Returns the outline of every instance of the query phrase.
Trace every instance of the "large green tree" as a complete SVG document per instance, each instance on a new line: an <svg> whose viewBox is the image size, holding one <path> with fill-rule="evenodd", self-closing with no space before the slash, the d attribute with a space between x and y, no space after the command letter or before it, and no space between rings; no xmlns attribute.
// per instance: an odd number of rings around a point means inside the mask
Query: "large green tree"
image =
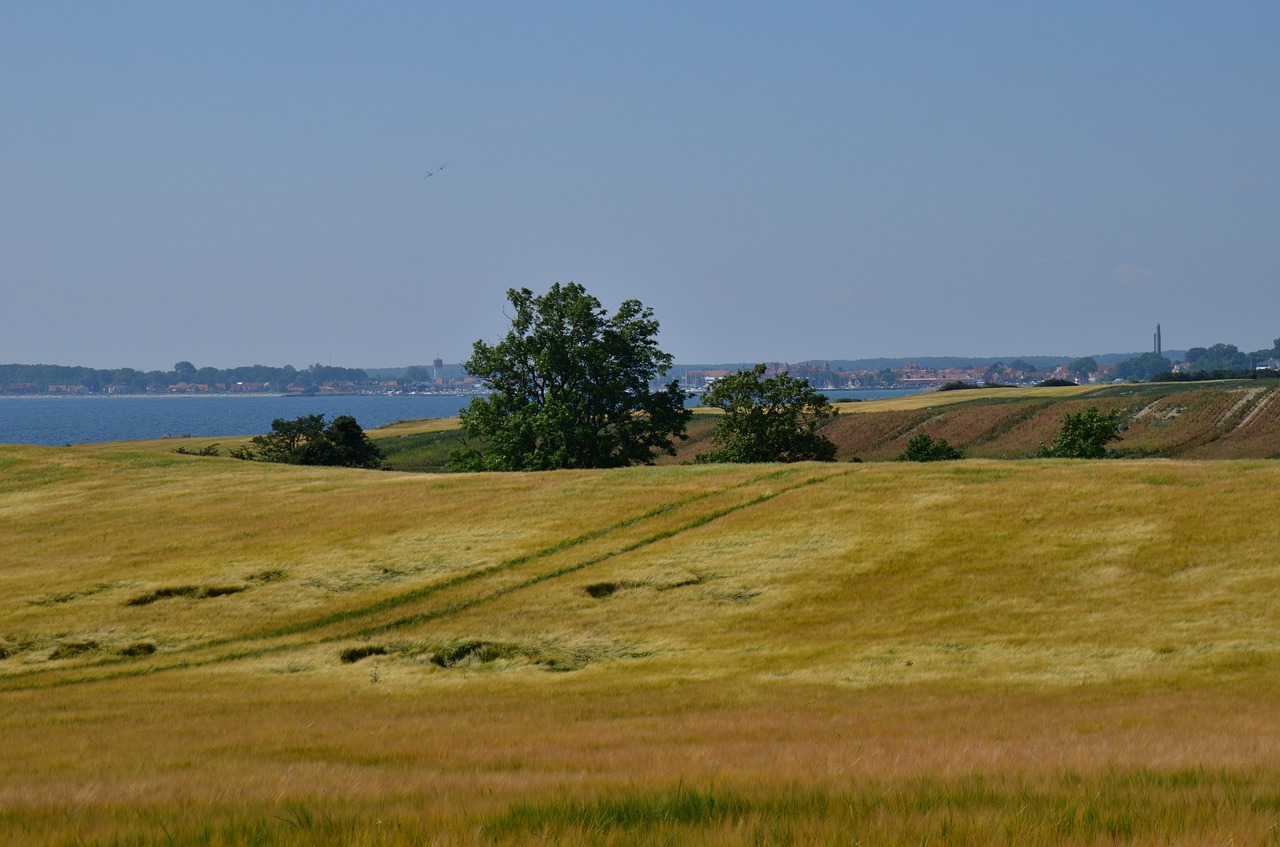
<svg viewBox="0 0 1280 847"><path fill-rule="evenodd" d="M910 440L903 453L897 457L897 461L906 461L925 462L955 460L964 459L964 451L951 445L943 438L936 440L926 434L918 434Z"/></svg>
<svg viewBox="0 0 1280 847"><path fill-rule="evenodd" d="M1104 413L1092 406L1082 412L1065 414L1061 420L1059 434L1053 445L1040 447L1040 456L1051 458L1074 458L1099 459L1107 456L1107 444L1120 439L1120 433L1124 428L1120 410L1114 410Z"/></svg>
<svg viewBox="0 0 1280 847"><path fill-rule="evenodd" d="M836 416L838 411L823 394L810 387L808 380L794 378L785 372L765 378L766 366L758 363L754 368L719 378L702 397L703 405L722 410L714 435L720 449L698 455L697 462L761 462L834 461L836 454L836 445L816 431L822 423Z"/></svg>
<svg viewBox="0 0 1280 847"><path fill-rule="evenodd" d="M674 454L674 439L683 439L691 412L683 406L687 395L674 380L655 391L651 386L670 369L672 358L655 344L659 325L651 310L634 299L625 300L612 316L581 284L555 284L542 296L526 288L508 290L507 298L513 311L509 333L495 345L476 340L465 370L484 380L493 393L473 399L460 416L466 434L481 443L456 452L450 464L455 470L496 470L509 471L612 467L652 463L659 451Z"/></svg>

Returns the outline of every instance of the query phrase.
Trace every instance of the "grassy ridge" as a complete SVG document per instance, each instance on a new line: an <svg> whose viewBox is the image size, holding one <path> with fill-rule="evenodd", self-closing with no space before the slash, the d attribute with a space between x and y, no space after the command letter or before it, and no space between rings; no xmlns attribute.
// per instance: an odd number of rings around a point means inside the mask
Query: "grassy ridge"
<svg viewBox="0 0 1280 847"><path fill-rule="evenodd" d="M839 459L887 460L899 456L913 436L924 434L944 439L976 458L1017 459L1033 456L1041 445L1054 442L1063 415L1096 406L1103 411L1119 410L1127 427L1115 448L1124 456L1230 459L1280 458L1280 384L1267 380L1104 386L972 390L928 393L893 399L839 404L841 414L822 429L837 445ZM460 445L456 422L406 423L372 433L387 454L387 466L398 471L444 471L450 452ZM679 443L677 457L659 457L659 464L690 462L696 454L713 449L711 437L716 415L700 409L689 426L689 439Z"/></svg>
<svg viewBox="0 0 1280 847"><path fill-rule="evenodd" d="M655 468L520 475L430 476L277 466L178 456L137 444L78 448L0 447L0 738L0 836L5 844L472 843L848 843L850 833L873 843L1275 843L1280 765L1279 525L1261 518L1280 481L1274 462L1011 462Z"/></svg>

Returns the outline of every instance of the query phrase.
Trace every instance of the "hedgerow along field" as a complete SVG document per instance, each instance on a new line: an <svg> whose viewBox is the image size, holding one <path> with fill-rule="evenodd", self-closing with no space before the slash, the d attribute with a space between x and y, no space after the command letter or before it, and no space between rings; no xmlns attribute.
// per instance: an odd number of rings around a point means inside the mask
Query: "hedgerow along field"
<svg viewBox="0 0 1280 847"><path fill-rule="evenodd" d="M6 844L837 844L860 843L1265 844L1280 841L1279 523L1269 518L1280 469L1271 461L969 461L931 465L684 466L521 475L423 475L280 466L172 454L172 442L71 448L0 447L0 739L0 841Z"/></svg>

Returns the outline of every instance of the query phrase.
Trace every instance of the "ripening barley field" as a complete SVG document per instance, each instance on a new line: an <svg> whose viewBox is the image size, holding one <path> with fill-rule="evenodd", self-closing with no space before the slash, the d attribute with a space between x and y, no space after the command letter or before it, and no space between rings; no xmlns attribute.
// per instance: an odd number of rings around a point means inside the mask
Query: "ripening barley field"
<svg viewBox="0 0 1280 847"><path fill-rule="evenodd" d="M424 475L276 466L173 454L152 444L0 448L0 845L943 844L1280 844L1280 463L1273 461L968 461L927 465L680 466L528 475Z"/></svg>

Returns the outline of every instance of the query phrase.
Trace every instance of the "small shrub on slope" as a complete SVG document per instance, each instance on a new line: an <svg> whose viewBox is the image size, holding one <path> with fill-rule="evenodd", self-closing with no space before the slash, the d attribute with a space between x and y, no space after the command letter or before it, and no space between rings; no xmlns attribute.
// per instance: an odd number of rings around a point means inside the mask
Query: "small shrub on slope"
<svg viewBox="0 0 1280 847"><path fill-rule="evenodd" d="M1039 452L1040 456L1050 458L1079 458L1094 459L1107 457L1106 445L1119 439L1124 426L1121 421L1121 413L1117 410L1101 414L1096 407L1091 406L1083 412L1063 415L1057 440L1048 447L1042 445Z"/></svg>
<svg viewBox="0 0 1280 847"><path fill-rule="evenodd" d="M919 434L911 439L903 453L897 457L897 461L905 461L928 462L933 461L956 460L964 458L964 451L952 446L944 439L935 440L925 434Z"/></svg>

